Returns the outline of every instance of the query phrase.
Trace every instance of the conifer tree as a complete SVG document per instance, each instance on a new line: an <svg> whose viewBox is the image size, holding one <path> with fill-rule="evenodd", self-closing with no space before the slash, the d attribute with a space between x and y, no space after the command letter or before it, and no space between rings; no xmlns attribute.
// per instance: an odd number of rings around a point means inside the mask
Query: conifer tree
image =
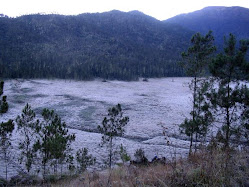
<svg viewBox="0 0 249 187"><path fill-rule="evenodd" d="M121 143L120 148L120 152L119 150L120 157L124 165L125 162L132 160L131 159L127 152L126 147L124 147Z"/></svg>
<svg viewBox="0 0 249 187"><path fill-rule="evenodd" d="M249 146L249 87L248 89L247 85L242 85L242 87L240 91L242 106L241 123L242 125L240 129L240 134L241 132L242 137L246 138L247 142L247 146Z"/></svg>
<svg viewBox="0 0 249 187"><path fill-rule="evenodd" d="M9 120L6 122L0 122L0 147L1 149L0 154L2 157L5 163L5 173L6 181L8 178L8 164L11 158L11 150L10 150L12 147L11 143L11 139L12 133L14 129L14 125L13 120ZM3 95L4 86L4 82L2 80L0 83L0 117L4 112L5 114L8 110L7 96ZM1 97L2 95L2 99Z"/></svg>
<svg viewBox="0 0 249 187"><path fill-rule="evenodd" d="M42 121L41 125L40 140L37 141L35 146L37 150L41 152L42 156L43 174L45 175L47 171L47 164L49 163L53 165L54 169L54 173L57 173L57 168L58 164L63 164L63 161L68 161L72 159L66 159L70 157L72 157L71 154L71 148L70 146L71 142L75 140L75 135L73 134L68 134L68 130L65 122L61 122L61 118L52 110L44 109L42 115L44 120Z"/></svg>
<svg viewBox="0 0 249 187"><path fill-rule="evenodd" d="M6 181L8 178L8 166L9 162L11 159L11 151L10 149L12 148L11 139L12 133L14 129L14 124L12 120L7 121L9 122L1 122L0 127L0 147L1 149L0 154L5 163L5 173Z"/></svg>
<svg viewBox="0 0 249 187"><path fill-rule="evenodd" d="M128 123L129 119L128 117L123 117L123 114L122 109L120 104L108 109L108 116L104 118L104 119L102 122L102 126L99 125L98 128L99 130L102 134L102 144L107 144L109 155L108 164L110 169L111 168L113 163L114 157L113 159L114 153L114 140L117 136L121 136L123 135L125 130L124 128L127 123Z"/></svg>
<svg viewBox="0 0 249 187"><path fill-rule="evenodd" d="M38 136L40 129L40 124L39 120L35 119L36 115L29 104L27 104L22 111L22 114L17 116L16 121L18 129L22 137L21 141L19 143L19 148L21 151L19 158L20 163L25 163L25 166L28 173L29 173L35 160L36 156L36 152L34 149L34 145L37 140L38 140Z"/></svg>
<svg viewBox="0 0 249 187"><path fill-rule="evenodd" d="M8 106L9 108L7 101L7 96L3 95L4 83L2 80L0 83L0 114L5 113L8 111Z"/></svg>
<svg viewBox="0 0 249 187"><path fill-rule="evenodd" d="M246 55L248 50L249 42L241 41L239 49L236 48L236 39L234 35L230 34L228 39L225 38L225 43L224 52L217 55L210 66L210 71L215 78L217 79L218 87L213 89L210 95L210 99L212 103L212 106L215 110L216 114L216 121L220 123L222 127L220 135L220 140L224 142L224 147L229 148L231 136L236 134L241 125L240 120L242 116L241 111L241 107L243 103L242 96L239 94L242 93L246 94L248 90L247 87L243 87L243 83L239 80L244 80L248 76L243 72L245 72L244 68L247 63L246 60ZM241 92L243 88L245 91Z"/></svg>
<svg viewBox="0 0 249 187"><path fill-rule="evenodd" d="M94 165L94 164L96 160L96 158L92 157L94 156L88 154L88 149L86 148L82 148L84 149L79 149L76 153L76 158L78 165L77 169L78 169L79 172L84 172L87 168L89 166Z"/></svg>
<svg viewBox="0 0 249 187"><path fill-rule="evenodd" d="M194 136L195 134L195 143L199 136L205 136L207 132L208 127L212 120L212 115L208 108L208 104L206 101L205 94L208 90L210 85L208 81L203 77L210 61L211 56L216 49L213 45L214 39L212 35L212 31L209 31L205 36L201 36L201 34L197 33L191 38L191 42L192 46L188 48L187 52L183 52L182 55L183 61L181 63L187 75L193 77L193 78L189 86L192 92L192 109L190 113L191 118L186 118L184 122L180 126L181 132L183 132L190 137L190 147L189 152L191 155Z"/></svg>

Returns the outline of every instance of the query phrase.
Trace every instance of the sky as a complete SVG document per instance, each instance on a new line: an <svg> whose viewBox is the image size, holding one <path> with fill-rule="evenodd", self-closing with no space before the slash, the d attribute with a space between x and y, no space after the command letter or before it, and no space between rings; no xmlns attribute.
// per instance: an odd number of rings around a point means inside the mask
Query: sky
<svg viewBox="0 0 249 187"><path fill-rule="evenodd" d="M249 8L249 0L0 0L0 14L6 15L10 17L15 17L28 14L41 13L49 14L52 13L67 15L75 15L83 13L89 13L104 12L112 10L118 10L126 12L134 10L138 10L159 20L164 20L166 19L182 13L186 13L201 9L208 6L239 6Z"/></svg>

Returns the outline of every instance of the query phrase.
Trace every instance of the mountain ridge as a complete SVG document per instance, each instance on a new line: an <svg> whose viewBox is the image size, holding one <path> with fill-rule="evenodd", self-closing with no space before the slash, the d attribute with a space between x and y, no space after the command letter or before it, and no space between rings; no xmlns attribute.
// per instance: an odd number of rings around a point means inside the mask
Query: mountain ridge
<svg viewBox="0 0 249 187"><path fill-rule="evenodd" d="M160 21L139 11L124 12L117 10L101 13L90 13L80 14L76 16L69 16L54 14L43 15L39 14L26 15L15 18L11 18L4 16L0 17L0 67L0 77L11 78L58 78L91 79L98 77L105 79L135 80L139 77L153 77L184 76L183 72L177 63L181 58L181 53L187 50L190 44L190 38L194 33L199 32L206 34L209 30L213 30L214 36L218 46L221 50L223 43L223 37L233 31L238 39L249 38L248 28L249 22L247 22L249 13L248 9L239 7L233 7L230 12L226 7L221 8L208 7L203 10L199 10L184 16L180 15L165 21ZM217 16L217 12L221 12L223 16ZM239 16L242 14L246 16Z"/></svg>
<svg viewBox="0 0 249 187"><path fill-rule="evenodd" d="M165 23L170 23L174 24L179 25L187 29L204 34L211 30L212 30L217 44L221 49L223 45L223 40L224 36L228 36L229 32L230 33L234 34L238 40L245 39L249 38L249 9L247 8L236 6L229 7L219 6L209 6L211 7L206 7L200 10L185 14L181 14L163 21Z"/></svg>

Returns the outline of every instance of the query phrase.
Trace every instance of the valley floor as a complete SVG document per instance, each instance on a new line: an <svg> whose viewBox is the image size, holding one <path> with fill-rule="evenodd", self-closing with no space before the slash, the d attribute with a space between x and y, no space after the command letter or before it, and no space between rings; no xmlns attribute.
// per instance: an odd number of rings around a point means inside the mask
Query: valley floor
<svg viewBox="0 0 249 187"><path fill-rule="evenodd" d="M101 142L101 135L96 130L107 113L108 108L120 103L124 112L124 116L129 116L130 120L126 128L125 136L121 138L117 138L116 145L123 144L127 149L127 151L132 157L137 149L142 148L150 161L155 154L159 157L171 158L174 152L179 157L185 157L188 152L189 142L186 137L180 134L178 125L189 115L191 94L188 85L190 78L163 78L161 79L151 79L147 82L139 81L132 82L114 81L102 82L101 80L89 81L55 80L25 80L19 79L5 81L5 90L4 94L8 96L9 110L7 114L1 116L1 121L9 119L15 119L21 112L26 103L30 104L32 108L36 113L38 118L41 117L41 112L43 108L54 109L57 114L65 121L71 133L75 133L76 141L72 144L75 150L85 147L89 148L89 153L96 157L97 162L95 168L101 168L107 155L105 148L99 146ZM18 141L20 138L16 130L12 138L14 140L13 149L13 156L17 149ZM9 168L11 177L17 173L14 162ZM166 127L167 141L169 140L170 144L166 144L165 136L163 136L163 130L162 126ZM0 161L0 175L3 171L3 163Z"/></svg>

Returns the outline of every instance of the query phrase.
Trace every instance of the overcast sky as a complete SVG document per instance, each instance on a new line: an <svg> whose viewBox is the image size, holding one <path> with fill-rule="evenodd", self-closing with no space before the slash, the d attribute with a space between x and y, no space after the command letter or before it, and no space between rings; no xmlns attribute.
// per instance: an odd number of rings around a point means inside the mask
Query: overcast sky
<svg viewBox="0 0 249 187"><path fill-rule="evenodd" d="M186 13L201 9L207 6L240 6L249 8L249 0L0 0L0 13L13 17L19 16L27 14L38 13L55 13L67 15L76 15L82 13L88 12L92 13L97 12L102 12L109 11L114 9L124 11L138 10L146 14L156 18L160 20L164 20L166 19L182 13Z"/></svg>

